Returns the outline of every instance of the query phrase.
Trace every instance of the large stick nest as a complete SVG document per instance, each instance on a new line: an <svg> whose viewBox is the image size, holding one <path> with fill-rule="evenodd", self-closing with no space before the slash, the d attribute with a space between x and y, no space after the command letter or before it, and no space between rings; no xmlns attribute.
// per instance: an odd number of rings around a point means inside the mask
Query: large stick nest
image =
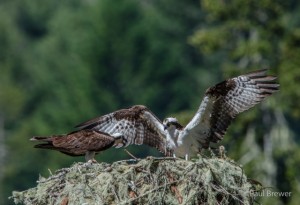
<svg viewBox="0 0 300 205"><path fill-rule="evenodd" d="M167 158L157 158L150 157L140 160L129 160L116 162L112 164L102 163L76 163L69 168L64 168L56 171L55 175L51 175L48 179L40 177L37 187L32 188L25 191L19 192L14 191L12 197L15 203L32 204L57 204L61 205L72 204L253 204L253 199L251 196L254 187L244 174L242 168L231 160L214 157L210 158L200 158L193 161L186 161L181 159Z"/></svg>

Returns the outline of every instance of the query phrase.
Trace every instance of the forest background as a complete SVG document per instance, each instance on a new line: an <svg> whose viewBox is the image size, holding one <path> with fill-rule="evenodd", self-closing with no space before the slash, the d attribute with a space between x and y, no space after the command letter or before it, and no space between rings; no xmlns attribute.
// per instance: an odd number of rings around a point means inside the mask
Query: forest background
<svg viewBox="0 0 300 205"><path fill-rule="evenodd" d="M59 168L70 166L75 161L85 161L81 157L73 158L57 152L33 149L33 144L28 140L34 135L43 135L60 134L72 131L75 125L94 117L136 104L144 104L162 119L167 116L176 116L184 125L191 118L198 107L205 91L208 87L227 78L259 69L269 68L269 74L276 75L281 86L279 92L251 110L239 115L229 129L221 144L225 145L228 156L243 166L248 177L256 180L275 191L292 192L291 197L262 197L258 200L264 204L297 204L300 199L300 151L298 134L300 130L300 2L295 0L201 0L176 1L172 0L115 0L42 1L38 0L1 0L0 5L0 178L0 204L12 204L12 200L7 200L13 190L22 190L35 186L39 175L49 176L49 169L53 172ZM96 157L98 161L111 162L131 157L121 149L107 151ZM157 151L145 146L132 146L128 149L136 156L160 155Z"/></svg>

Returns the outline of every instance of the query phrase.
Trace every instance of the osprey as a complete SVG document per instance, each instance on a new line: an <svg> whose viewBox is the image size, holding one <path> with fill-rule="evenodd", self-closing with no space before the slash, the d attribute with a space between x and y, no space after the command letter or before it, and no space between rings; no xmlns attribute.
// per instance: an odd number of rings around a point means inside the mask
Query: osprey
<svg viewBox="0 0 300 205"><path fill-rule="evenodd" d="M85 155L86 162L90 160L95 161L94 158L95 154L105 150L113 146L118 146L119 143L127 143L122 141L125 140L120 133L116 133L109 135L100 131L94 130L78 130L80 131L75 131L68 134L62 135L55 135L48 137L41 137L37 136L30 139L32 141L44 142L33 147L38 148L56 150L68 155L73 156L80 156Z"/></svg>
<svg viewBox="0 0 300 205"><path fill-rule="evenodd" d="M131 144L145 144L156 148L167 156L174 155L187 158L195 156L201 150L209 147L211 143L216 143L222 140L228 127L236 115L254 106L270 95L277 91L279 86L275 81L276 77L266 75L266 70L259 70L224 81L208 89L195 115L185 127L180 124L176 118L171 117L167 118L162 122L146 107L142 105L136 105L126 109L122 109L88 121L76 126L79 130L91 130L103 132L109 135L119 134L125 137L117 147L127 146Z"/></svg>

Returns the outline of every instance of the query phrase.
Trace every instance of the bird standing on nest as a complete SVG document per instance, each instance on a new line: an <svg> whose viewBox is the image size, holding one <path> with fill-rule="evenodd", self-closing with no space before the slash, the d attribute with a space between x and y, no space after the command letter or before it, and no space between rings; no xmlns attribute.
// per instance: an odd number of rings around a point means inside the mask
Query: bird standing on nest
<svg viewBox="0 0 300 205"><path fill-rule="evenodd" d="M276 77L266 75L267 70L259 70L246 74L242 75L226 80L207 89L198 109L194 116L186 126L182 126L176 118L168 117L162 122L146 107L142 105L136 105L126 109L122 109L96 118L83 123L77 126L78 131L60 137L54 136L50 138L33 138L33 140L45 141L47 143L35 147L57 150L69 155L75 156L85 154L88 159L92 158L94 155L89 152L96 152L104 150L116 144L116 148L123 147L133 144L139 145L144 144L156 148L166 156L172 156L184 157L185 159L196 156L203 149L209 148L211 144L217 143L222 140L228 127L232 121L238 114L251 108L278 90L279 84L275 82ZM120 135L122 140L116 142Z"/></svg>
<svg viewBox="0 0 300 205"><path fill-rule="evenodd" d="M92 160L90 161L95 162L97 161L94 158L96 154L109 148L114 146L118 147L120 143L122 144L126 143L126 139L124 139L122 134L118 133L115 133L111 135L100 131L94 130L78 130L80 131L75 131L68 134L62 135L55 135L48 137L41 137L37 136L30 139L33 141L44 142L33 147L38 148L56 150L61 152L67 155L74 156L85 156L86 161Z"/></svg>

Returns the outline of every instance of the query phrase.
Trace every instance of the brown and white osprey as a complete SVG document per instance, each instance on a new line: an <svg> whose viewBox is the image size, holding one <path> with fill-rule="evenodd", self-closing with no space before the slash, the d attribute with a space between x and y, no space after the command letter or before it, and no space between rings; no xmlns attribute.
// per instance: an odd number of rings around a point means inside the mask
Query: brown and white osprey
<svg viewBox="0 0 300 205"><path fill-rule="evenodd" d="M208 89L195 115L189 123L184 127L180 125L176 118L166 118L162 123L147 107L140 105L136 105L126 109L122 109L106 115L88 121L77 126L80 130L94 130L103 132L110 135L119 134L124 137L123 143L118 144L117 148L134 144L145 144L156 148L168 156L173 154L177 156L186 158L195 156L201 149L208 148L210 144L219 142L223 137L232 120L240 113L254 106L265 98L278 90L279 85L274 81L276 77L266 75L266 70L260 70L254 72L236 77L222 82Z"/></svg>
<svg viewBox="0 0 300 205"><path fill-rule="evenodd" d="M36 148L56 150L68 155L73 156L81 156L85 155L86 162L90 160L95 161L94 158L95 154L105 150L113 146L118 146L119 143L126 143L123 138L121 134L117 133L112 134L112 136L109 135L100 131L94 130L78 130L80 131L75 131L68 134L62 135L55 135L48 137L43 137L37 136L30 139L32 141L43 142L34 146Z"/></svg>

